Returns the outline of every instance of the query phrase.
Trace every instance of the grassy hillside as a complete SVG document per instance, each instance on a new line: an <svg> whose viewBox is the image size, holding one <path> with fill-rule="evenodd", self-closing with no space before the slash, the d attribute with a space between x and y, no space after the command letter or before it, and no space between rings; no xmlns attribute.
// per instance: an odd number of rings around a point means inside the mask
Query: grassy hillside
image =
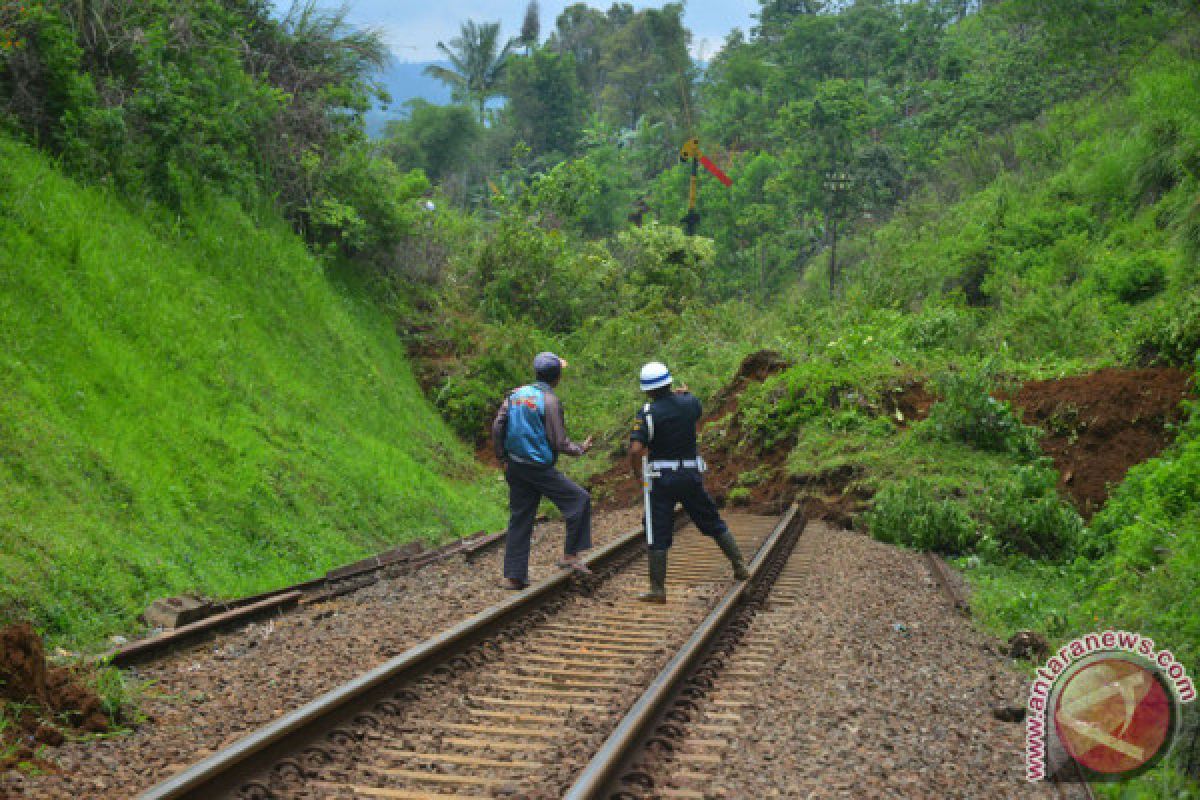
<svg viewBox="0 0 1200 800"><path fill-rule="evenodd" d="M936 182L902 206L891 220L848 240L842 298L829 303L823 257L813 260L781 320L787 331L781 348L797 365L744 394L735 429L745 447L761 453L788 450L784 473L819 503L844 489L873 536L954 556L976 588L974 603L983 623L1004 636L1024 627L1042 632L1054 646L1084 632L1112 627L1140 631L1168 645L1188 665L1200 661L1200 618L1194 611L1200 585L1200 406L1184 407L1170 449L1131 470L1096 516L1083 520L1055 488L1060 477L1040 452L1041 431L1023 426L1018 413L1003 400L1023 380L1085 373L1102 366L1175 365L1195 375L1200 340L1200 63L1165 49L1150 56L1123 87L1060 106L1039 120L987 139L947 161ZM1169 770L1155 771L1105 797L1196 797L1196 788ZM928 418L917 422L898 413L917 384L930 394ZM1051 422L1058 437L1081 432L1068 407ZM747 493L763 475L742 476Z"/></svg>
<svg viewBox="0 0 1200 800"><path fill-rule="evenodd" d="M906 310L902 327L923 333L905 340L946 371L940 385L962 386L962 375L984 366L1004 377L1056 376L1108 364L1174 364L1194 371L1200 338L1200 136L1200 64L1163 50L1133 75L1127 92L1109 93L1059 107L1045 119L992 141L943 185L913 203L882 229L857 239L849 249L859 259L848 294L866 319L885 321L888 307ZM1200 476L1194 465L1197 429L1194 421L1178 426L1176 448L1136 470L1063 557L1089 556L1065 573L1057 566L1042 574L1043 593L1013 592L1002 582L980 599L1007 625L1032 627L1060 637L1098 620L1160 634L1193 660L1200 658L1200 628L1186 604L1200 580L1195 553ZM1020 433L1014 430L989 443L960 426L977 450L1006 451L1017 461ZM969 399L944 392L943 408L956 404L962 415L941 414L940 422L971 421ZM959 504L978 508L982 501L969 491ZM997 483L979 483L980 493L995 495ZM953 486L961 492L971 484L959 476ZM876 338L895 337L884 324ZM1008 564L1025 570L1029 563L1019 559ZM879 498L903 504L894 494ZM916 360L900 351L901 362Z"/></svg>
<svg viewBox="0 0 1200 800"><path fill-rule="evenodd" d="M363 290L336 279L280 221L252 219L231 203L215 202L177 216L131 214L112 194L67 180L41 154L0 139L0 536L0 615L29 614L58 642L81 643L130 626L149 598L187 590L230 596L262 590L308 576L391 542L419 537L437 539L502 524L500 502L417 388L391 325Z"/></svg>

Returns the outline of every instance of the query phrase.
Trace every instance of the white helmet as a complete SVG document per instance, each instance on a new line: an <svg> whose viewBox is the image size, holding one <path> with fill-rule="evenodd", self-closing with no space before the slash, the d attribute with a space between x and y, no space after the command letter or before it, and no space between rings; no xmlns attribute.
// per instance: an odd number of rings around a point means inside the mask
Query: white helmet
<svg viewBox="0 0 1200 800"><path fill-rule="evenodd" d="M649 362L642 367L640 373L640 386L643 391L649 391L669 386L673 380L668 368L660 362Z"/></svg>

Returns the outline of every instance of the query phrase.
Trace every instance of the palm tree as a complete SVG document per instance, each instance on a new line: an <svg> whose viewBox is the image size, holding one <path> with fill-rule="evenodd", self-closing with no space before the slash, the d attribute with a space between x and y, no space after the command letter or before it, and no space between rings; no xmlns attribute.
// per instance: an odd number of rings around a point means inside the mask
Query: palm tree
<svg viewBox="0 0 1200 800"><path fill-rule="evenodd" d="M498 94L508 59L516 43L511 39L499 48L500 22L476 24L473 20L462 23L460 36L453 38L448 45L439 41L437 45L452 64L449 68L436 65L427 66L424 72L450 86L456 100L471 102L476 106L481 124L484 120L485 104L489 98Z"/></svg>

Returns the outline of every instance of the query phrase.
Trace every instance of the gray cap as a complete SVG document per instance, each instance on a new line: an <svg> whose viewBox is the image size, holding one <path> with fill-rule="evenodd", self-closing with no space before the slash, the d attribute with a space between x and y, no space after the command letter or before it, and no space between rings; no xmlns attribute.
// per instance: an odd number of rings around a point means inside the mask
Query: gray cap
<svg viewBox="0 0 1200 800"><path fill-rule="evenodd" d="M555 354L551 352L541 352L536 355L533 362L533 368L536 373L556 371L567 363Z"/></svg>

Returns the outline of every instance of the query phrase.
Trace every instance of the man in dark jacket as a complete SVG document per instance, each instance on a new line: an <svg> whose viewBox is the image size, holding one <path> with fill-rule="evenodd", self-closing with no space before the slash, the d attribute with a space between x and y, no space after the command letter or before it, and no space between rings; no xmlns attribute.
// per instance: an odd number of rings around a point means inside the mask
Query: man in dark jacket
<svg viewBox="0 0 1200 800"><path fill-rule="evenodd" d="M538 506L543 495L551 500L563 515L566 526L564 557L557 565L587 573L579 553L591 548L591 499L589 493L554 468L559 455L581 456L590 449L593 440L590 436L581 444L573 443L567 435L562 405L554 390L567 363L553 353L543 352L534 358L535 382L513 391L502 405L493 423L492 434L496 456L504 468L509 490L510 520L506 534L503 588L518 590L528 586L528 564L532 531Z"/></svg>
<svg viewBox="0 0 1200 800"><path fill-rule="evenodd" d="M683 386L671 391L672 377L666 365L651 361L642 368L639 384L649 400L638 413L631 436L629 455L632 475L648 483L646 521L650 591L639 596L640 601L655 603L666 603L667 552L673 543L673 516L676 503L680 503L702 534L712 537L730 561L736 579L743 580L748 577L740 549L703 484L704 463L698 453L696 427L702 415L701 403Z"/></svg>

